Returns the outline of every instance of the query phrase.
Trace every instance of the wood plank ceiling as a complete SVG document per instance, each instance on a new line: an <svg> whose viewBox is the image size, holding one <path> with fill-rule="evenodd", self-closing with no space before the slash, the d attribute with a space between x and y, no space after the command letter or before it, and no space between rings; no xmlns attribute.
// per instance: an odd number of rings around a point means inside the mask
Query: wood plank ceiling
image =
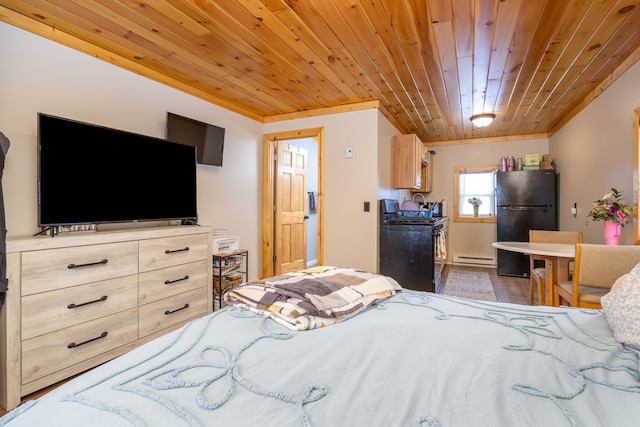
<svg viewBox="0 0 640 427"><path fill-rule="evenodd" d="M0 19L167 84L257 120L266 121L315 113L327 106L346 110L375 105L405 133L413 133L434 144L550 135L640 58L640 0L187 0L0 0ZM496 120L486 128L474 128L469 120L472 114L496 113Z"/></svg>

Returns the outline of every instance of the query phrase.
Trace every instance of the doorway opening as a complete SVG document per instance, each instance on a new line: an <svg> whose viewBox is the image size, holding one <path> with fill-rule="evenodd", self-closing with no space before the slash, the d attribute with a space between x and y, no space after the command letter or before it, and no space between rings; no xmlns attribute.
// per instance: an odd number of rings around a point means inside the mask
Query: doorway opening
<svg viewBox="0 0 640 427"><path fill-rule="evenodd" d="M283 229L282 221L285 215L289 219L300 215L300 212L291 212L281 215L283 206L278 206L278 201L285 197L296 197L287 190L281 190L289 187L285 184L290 181L282 172L282 167L277 156L279 142L291 146L298 146L306 144L310 141L316 145L315 150L316 155L310 156L317 159L311 166L317 173L317 182L313 183L310 188L315 191L306 192L303 196L305 201L304 224L304 240L306 240L307 221L311 213L315 218L315 232L311 226L312 233L310 241L315 242L315 265L323 265L324 243L324 128L319 128L272 133L264 135L263 143L264 163L263 198L262 277L269 277L280 274L287 269L290 254L299 246L297 234ZM279 187L282 194L278 194ZM309 212L311 208L315 212Z"/></svg>

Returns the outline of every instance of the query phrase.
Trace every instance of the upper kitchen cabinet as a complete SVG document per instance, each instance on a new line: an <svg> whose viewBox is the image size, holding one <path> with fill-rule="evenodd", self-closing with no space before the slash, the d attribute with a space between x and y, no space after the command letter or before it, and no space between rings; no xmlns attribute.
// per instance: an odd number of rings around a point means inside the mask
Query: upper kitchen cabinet
<svg viewBox="0 0 640 427"><path fill-rule="evenodd" d="M393 146L393 184L394 188L411 189L420 189L422 185L422 170L423 144L415 134L410 134L406 135L398 135L394 137Z"/></svg>
<svg viewBox="0 0 640 427"><path fill-rule="evenodd" d="M410 190L412 193L423 192L431 192L432 190L433 175L432 152L428 147L423 145L423 151L421 165L421 185L418 189L413 188Z"/></svg>

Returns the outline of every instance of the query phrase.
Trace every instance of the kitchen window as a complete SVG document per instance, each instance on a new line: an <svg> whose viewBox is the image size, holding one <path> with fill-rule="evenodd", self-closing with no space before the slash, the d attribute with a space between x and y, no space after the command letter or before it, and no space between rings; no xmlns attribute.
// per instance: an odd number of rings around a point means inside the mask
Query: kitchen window
<svg viewBox="0 0 640 427"><path fill-rule="evenodd" d="M498 165L485 165L483 166L466 166L454 168L454 221L459 222L495 222L495 171L498 170ZM474 216L474 207L468 200L472 198L478 198L481 202L478 208L478 215Z"/></svg>

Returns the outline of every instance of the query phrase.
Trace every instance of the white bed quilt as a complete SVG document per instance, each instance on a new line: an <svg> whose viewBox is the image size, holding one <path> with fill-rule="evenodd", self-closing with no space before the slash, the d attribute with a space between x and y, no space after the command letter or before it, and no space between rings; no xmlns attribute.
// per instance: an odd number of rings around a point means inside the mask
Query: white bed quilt
<svg viewBox="0 0 640 427"><path fill-rule="evenodd" d="M235 426L404 426L408 427L511 426L637 426L640 419L640 382L638 355L617 343L602 312L479 302L426 293L404 290L341 323L307 331L293 331L243 308L231 307L218 311L74 379L38 400L25 403L0 420L2 426Z"/></svg>

